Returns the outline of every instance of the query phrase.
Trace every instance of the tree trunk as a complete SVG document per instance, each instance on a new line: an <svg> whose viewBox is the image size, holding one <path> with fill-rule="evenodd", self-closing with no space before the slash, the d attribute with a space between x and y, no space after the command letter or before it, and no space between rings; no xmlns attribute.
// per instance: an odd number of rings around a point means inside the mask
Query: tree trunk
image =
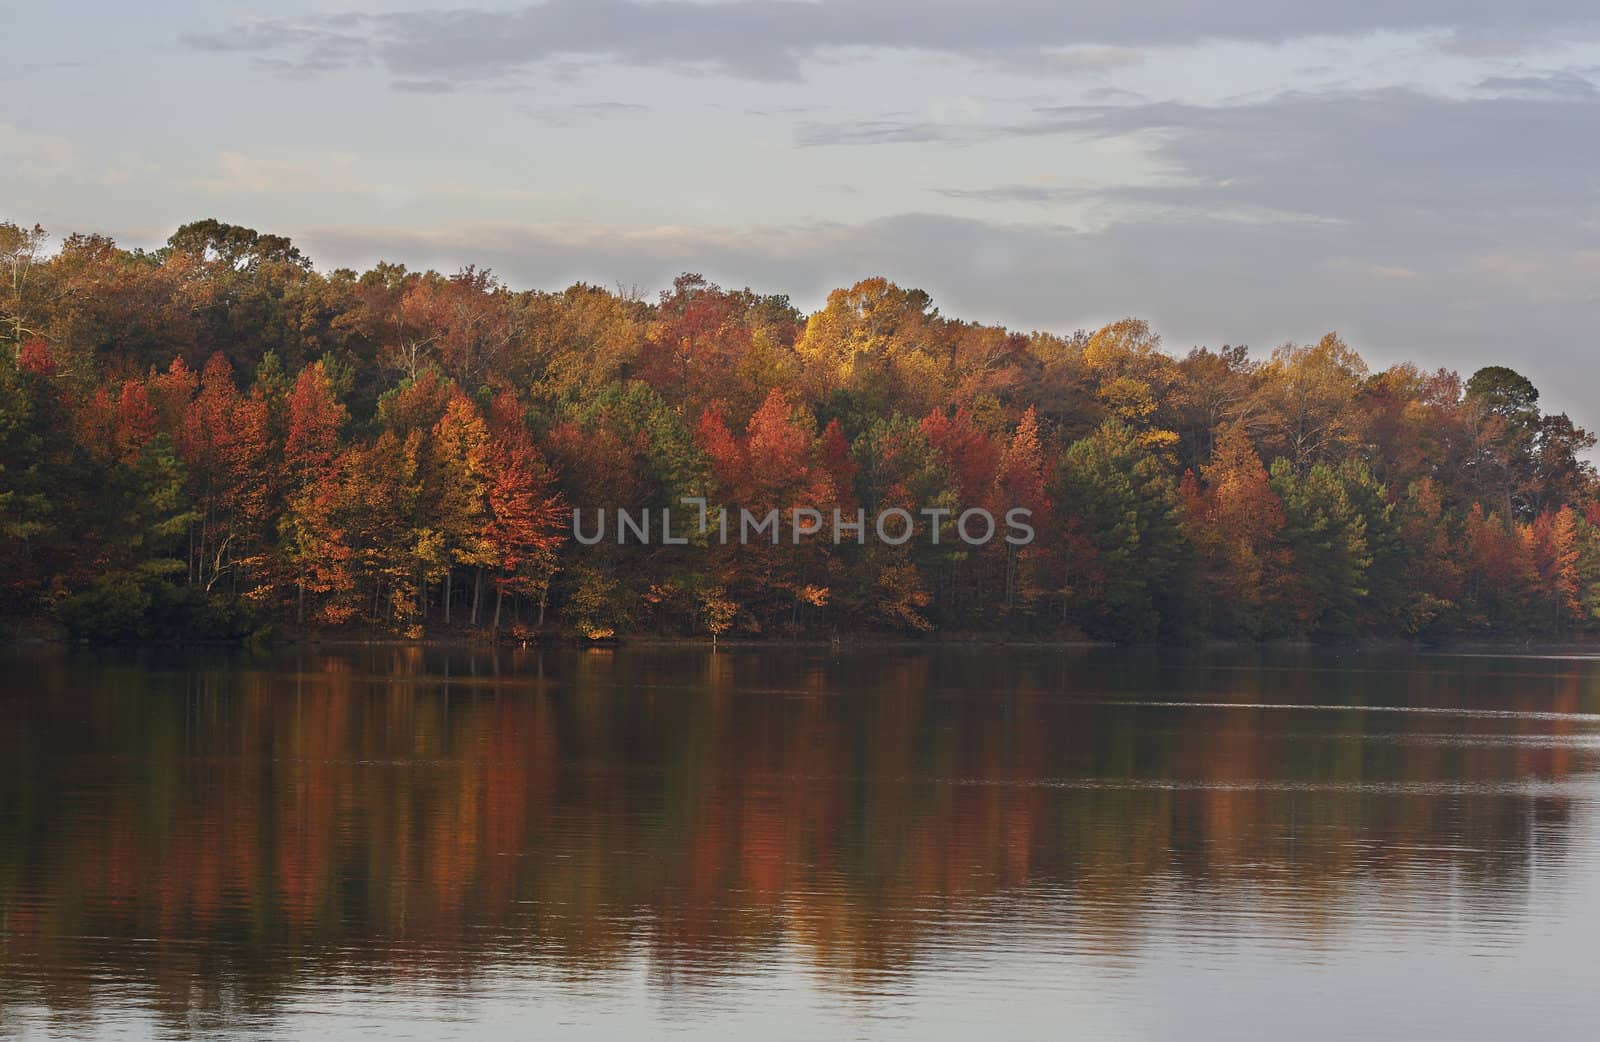
<svg viewBox="0 0 1600 1042"><path fill-rule="evenodd" d="M481 565L477 570L474 583L470 619L470 624L475 627L478 623L481 600L482 582L484 570Z"/></svg>
<svg viewBox="0 0 1600 1042"><path fill-rule="evenodd" d="M503 590L497 589L493 625L493 630L497 633L500 627L502 606L503 604L504 594Z"/></svg>
<svg viewBox="0 0 1600 1042"><path fill-rule="evenodd" d="M447 567L444 579L443 595L444 613L444 621L447 626L451 623L451 609L453 568Z"/></svg>
<svg viewBox="0 0 1600 1042"><path fill-rule="evenodd" d="M304 611L305 589L303 577L297 583L297 625L303 624L304 620Z"/></svg>

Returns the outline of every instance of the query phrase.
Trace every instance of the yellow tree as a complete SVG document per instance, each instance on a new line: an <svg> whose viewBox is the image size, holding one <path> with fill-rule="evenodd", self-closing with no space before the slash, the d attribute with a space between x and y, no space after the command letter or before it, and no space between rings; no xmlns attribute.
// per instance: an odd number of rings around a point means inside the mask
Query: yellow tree
<svg viewBox="0 0 1600 1042"><path fill-rule="evenodd" d="M1108 416L1136 430L1140 444L1147 449L1166 450L1179 441L1174 426L1187 398L1186 383L1175 361L1160 351L1160 339L1144 320L1129 318L1104 326L1090 337L1083 350L1083 361L1095 384L1095 395Z"/></svg>
<svg viewBox="0 0 1600 1042"><path fill-rule="evenodd" d="M474 403L458 391L450 397L443 415L434 427L423 473L423 485L433 517L432 529L438 533L439 559L422 562L426 574L443 578L442 600L446 625L452 621L453 573L456 567L484 569L497 563L493 543L487 536L489 516L490 458L491 448L487 425Z"/></svg>
<svg viewBox="0 0 1600 1042"><path fill-rule="evenodd" d="M9 222L0 222L0 327L9 341L13 352L19 351L25 341L43 334L43 322L35 318L37 291L47 239L44 229L37 225L27 228Z"/></svg>
<svg viewBox="0 0 1600 1042"><path fill-rule="evenodd" d="M1269 628L1269 605L1288 602L1292 559L1282 540L1285 518L1282 502L1271 487L1269 476L1242 425L1232 424L1222 430L1212 459L1202 470L1203 486L1190 471L1181 485L1182 531L1195 549L1198 567L1196 615L1217 631L1255 637Z"/></svg>
<svg viewBox="0 0 1600 1042"><path fill-rule="evenodd" d="M1559 511L1542 513L1527 530L1539 579L1539 585L1549 598L1553 625L1558 629L1580 622L1584 619L1586 591L1581 570L1580 518L1572 508L1563 506Z"/></svg>
<svg viewBox="0 0 1600 1042"><path fill-rule="evenodd" d="M1026 521L1037 533L1051 531L1053 505L1046 491L1045 465L1036 411L1031 405L1024 414L999 460L991 496L997 512L1028 511ZM1040 584L1042 548L1037 542L1020 547L1002 539L1006 562L1005 587L1005 605L1008 611L1020 602L1029 606L1045 592Z"/></svg>
<svg viewBox="0 0 1600 1042"><path fill-rule="evenodd" d="M886 412L885 407L899 407L902 412L921 415L946 398L949 352L943 344L942 323L928 293L917 289L904 289L882 278L871 278L831 293L824 309L811 316L795 348L802 361L805 390L819 401L838 391L847 391Z"/></svg>
<svg viewBox="0 0 1600 1042"><path fill-rule="evenodd" d="M1335 334L1329 333L1313 346L1284 345L1276 350L1260 372L1260 384L1248 414L1249 425L1259 436L1270 458L1286 457L1296 473L1302 473L1318 462L1336 462L1350 453L1364 438L1362 410L1356 408L1356 399L1369 372L1364 361Z"/></svg>

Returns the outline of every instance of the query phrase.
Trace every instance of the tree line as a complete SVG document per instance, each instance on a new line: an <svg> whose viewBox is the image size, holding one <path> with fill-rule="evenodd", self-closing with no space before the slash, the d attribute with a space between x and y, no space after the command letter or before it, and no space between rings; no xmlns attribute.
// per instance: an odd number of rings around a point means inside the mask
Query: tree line
<svg viewBox="0 0 1600 1042"><path fill-rule="evenodd" d="M319 272L288 239L210 220L183 225L160 250L125 250L101 235L71 235L53 249L43 229L0 223L0 610L18 619L50 619L86 639L237 638L277 629L436 632L801 636L864 632L1086 636L1107 640L1574 637L1600 622L1600 504L1588 430L1539 408L1539 391L1514 369L1494 365L1463 377L1402 363L1374 373L1337 335L1255 356L1240 345L1167 354L1147 323L1130 318L1091 332L1027 334L943 317L927 294L876 277L836 291L809 317L782 296L726 289L686 274L656 299L579 283L561 292L513 291L484 269L414 272L396 264ZM718 509L910 512L919 537L900 543L811 540L723 545L692 528L673 543L581 545L572 539L572 510L683 511L687 499ZM956 518L972 509L1029 511L1034 542L971 545L956 536Z"/></svg>

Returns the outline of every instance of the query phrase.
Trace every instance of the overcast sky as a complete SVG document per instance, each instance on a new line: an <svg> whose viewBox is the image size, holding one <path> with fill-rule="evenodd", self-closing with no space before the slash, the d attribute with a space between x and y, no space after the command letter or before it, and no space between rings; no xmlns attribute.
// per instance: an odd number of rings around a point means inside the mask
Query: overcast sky
<svg viewBox="0 0 1600 1042"><path fill-rule="evenodd" d="M514 286L559 287L578 280L657 291L684 269L818 306L829 289L876 273L929 290L948 315L1065 332L1132 314L1150 319L1177 353L1195 344L1247 343L1259 350L1337 330L1377 366L1406 358L1465 371L1492 360L1522 368L1555 406L1600 427L1600 369L1591 362L1600 304L1600 10L1591 0L1464 4L1432 0L1232 0L1120 3L1073 0L576 0L427 7L428 0L328 0L27 5L0 0L0 35L11 41L0 82L0 217L156 246L182 221L210 216L292 236L322 268L392 259L416 266L488 265Z"/></svg>

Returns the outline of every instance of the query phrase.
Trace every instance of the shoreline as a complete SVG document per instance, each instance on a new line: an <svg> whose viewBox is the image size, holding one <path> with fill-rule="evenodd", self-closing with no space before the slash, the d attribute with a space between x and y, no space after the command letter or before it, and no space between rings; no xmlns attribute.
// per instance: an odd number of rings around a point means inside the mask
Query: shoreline
<svg viewBox="0 0 1600 1042"><path fill-rule="evenodd" d="M593 641L568 632L545 633L525 639L457 631L414 638L383 635L297 633L276 635L258 642L161 640L99 643L73 638L53 624L36 619L10 623L0 634L0 645L11 647L61 647L78 648L255 650L269 653L294 648L339 648L394 647L486 650L503 649L573 650L606 649L692 649L747 651L799 649L872 650L998 649L1009 648L1074 650L1219 651L1223 650L1450 653L1508 653L1516 651L1544 654L1575 653L1600 655L1600 639L1481 638L1431 642L1411 638L1373 637L1335 643L1298 637L1258 641L1213 638L1192 642L1152 642L1124 644L1081 637L1035 637L990 633L970 633L913 637L886 635L778 638L720 638L644 634Z"/></svg>

